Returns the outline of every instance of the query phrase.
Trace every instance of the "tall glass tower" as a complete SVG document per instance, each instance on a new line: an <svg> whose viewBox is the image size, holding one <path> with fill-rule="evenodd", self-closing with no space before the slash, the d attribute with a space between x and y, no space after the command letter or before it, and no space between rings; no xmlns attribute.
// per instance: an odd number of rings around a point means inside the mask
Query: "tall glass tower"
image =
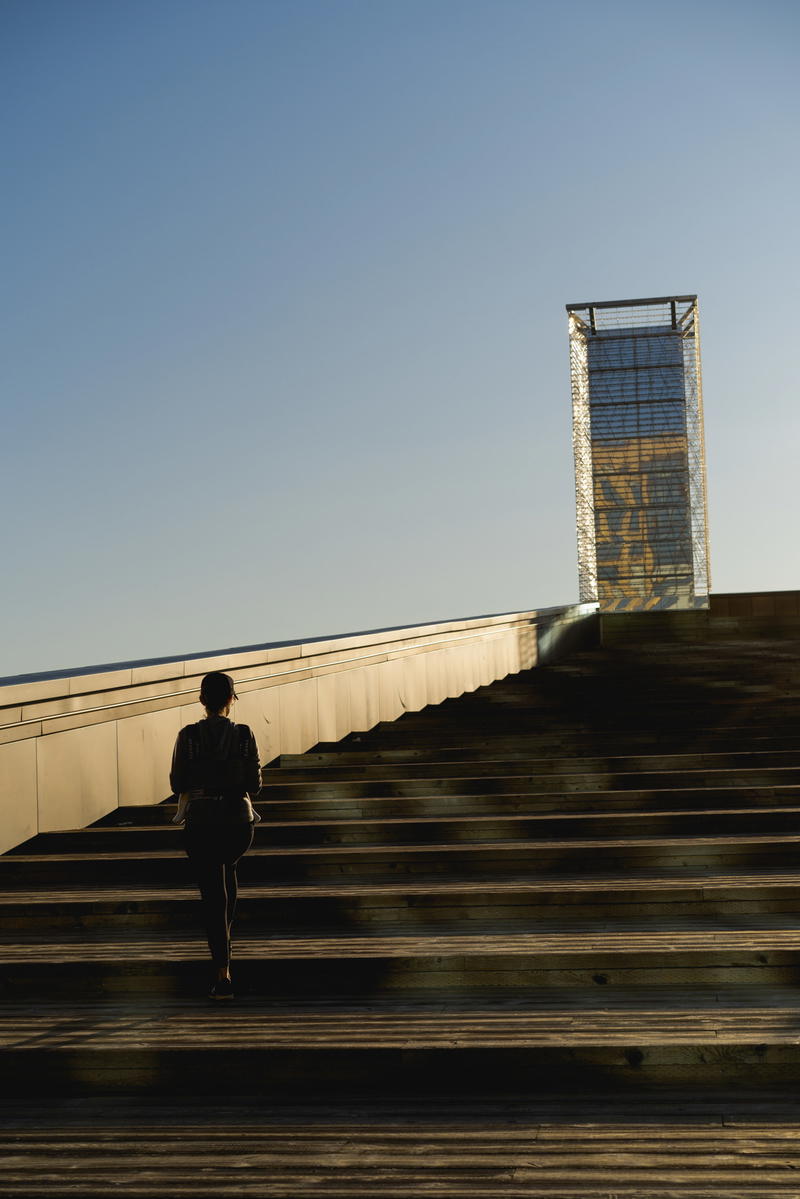
<svg viewBox="0 0 800 1199"><path fill-rule="evenodd" d="M709 581L705 469L697 296L682 296L566 305L569 319L580 595L581 601L598 600L601 612L707 607Z"/></svg>

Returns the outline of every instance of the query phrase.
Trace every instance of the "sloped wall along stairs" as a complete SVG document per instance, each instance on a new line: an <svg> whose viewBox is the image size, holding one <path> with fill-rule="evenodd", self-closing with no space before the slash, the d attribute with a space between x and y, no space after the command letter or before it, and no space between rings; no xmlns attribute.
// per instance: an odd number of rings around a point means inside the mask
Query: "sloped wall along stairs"
<svg viewBox="0 0 800 1199"><path fill-rule="evenodd" d="M241 865L242 894L233 950L237 1001L223 1010L206 1002L206 949L172 804L121 808L88 829L41 835L0 858L1 995L4 1095L0 1191L6 1195L398 1195L799 1195L796 1093L800 1079L800 754L798 744L800 632L771 638L746 626L661 618L606 620L603 645L300 755L284 755L266 770L255 847Z"/></svg>

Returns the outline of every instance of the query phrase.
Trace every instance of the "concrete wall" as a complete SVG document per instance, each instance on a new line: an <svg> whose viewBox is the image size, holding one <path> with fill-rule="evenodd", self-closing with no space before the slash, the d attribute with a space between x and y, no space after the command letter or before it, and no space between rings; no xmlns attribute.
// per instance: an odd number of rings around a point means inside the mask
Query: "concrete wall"
<svg viewBox="0 0 800 1199"><path fill-rule="evenodd" d="M197 698L202 675L215 668L233 674L239 698L232 718L253 727L264 763L283 753L301 753L321 741L331 741L454 696L561 655L578 639L596 635L596 604L574 606L363 633L317 641L269 645L180 660L131 663L72 672L0 680L0 853L41 832L83 827L121 805L158 803L169 795L168 773L173 743L180 727L204 715Z"/></svg>

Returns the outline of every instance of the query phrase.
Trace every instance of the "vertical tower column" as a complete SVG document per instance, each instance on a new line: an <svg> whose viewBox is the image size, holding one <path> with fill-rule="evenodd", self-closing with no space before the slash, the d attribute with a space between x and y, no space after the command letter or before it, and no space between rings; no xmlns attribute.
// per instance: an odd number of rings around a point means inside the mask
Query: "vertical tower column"
<svg viewBox="0 0 800 1199"><path fill-rule="evenodd" d="M568 305L580 592L580 601L598 600L601 611L707 607L710 582L708 552L705 467L697 296L671 297Z"/></svg>

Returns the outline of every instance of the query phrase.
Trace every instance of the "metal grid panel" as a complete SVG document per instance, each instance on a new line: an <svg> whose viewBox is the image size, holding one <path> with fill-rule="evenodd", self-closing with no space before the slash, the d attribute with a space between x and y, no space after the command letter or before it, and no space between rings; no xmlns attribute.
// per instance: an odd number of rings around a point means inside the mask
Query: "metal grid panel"
<svg viewBox="0 0 800 1199"><path fill-rule="evenodd" d="M598 600L602 611L706 606L709 586L704 452L696 296L676 297L567 306L569 315L580 593L581 601Z"/></svg>
<svg viewBox="0 0 800 1199"><path fill-rule="evenodd" d="M573 403L573 447L575 464L578 555L579 559L579 595L581 603L597 600L597 571L595 549L595 521L593 491L591 428L589 408L588 355L586 340L581 334L581 321L570 314L570 353Z"/></svg>

